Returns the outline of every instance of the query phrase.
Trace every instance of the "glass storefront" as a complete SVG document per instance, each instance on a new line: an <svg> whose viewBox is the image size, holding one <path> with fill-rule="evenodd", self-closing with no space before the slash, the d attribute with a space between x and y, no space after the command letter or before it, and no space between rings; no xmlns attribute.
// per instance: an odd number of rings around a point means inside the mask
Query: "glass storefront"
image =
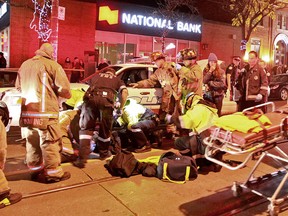
<svg viewBox="0 0 288 216"><path fill-rule="evenodd" d="M113 64L125 63L130 62L148 62L150 61L149 57L151 52L156 51L160 51L164 50L167 55L167 60L172 61L177 61L176 58L177 53L182 49L187 48L193 48L198 52L199 42L190 41L173 39L169 38L165 38L164 43L162 38L158 37L138 35L122 33L110 32L96 30L96 40L95 49L99 51L99 60L105 58Z"/></svg>

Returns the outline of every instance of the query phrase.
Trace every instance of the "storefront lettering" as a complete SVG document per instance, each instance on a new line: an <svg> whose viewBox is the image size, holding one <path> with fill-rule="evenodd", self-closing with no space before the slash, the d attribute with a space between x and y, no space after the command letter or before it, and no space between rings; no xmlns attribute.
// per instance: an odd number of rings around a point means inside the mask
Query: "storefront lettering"
<svg viewBox="0 0 288 216"><path fill-rule="evenodd" d="M201 25L199 24L185 23L181 22L177 22L177 30L179 31L183 31L197 33L201 34Z"/></svg>
<svg viewBox="0 0 288 216"><path fill-rule="evenodd" d="M178 20L172 19L172 17L167 16L163 16L159 13L155 13L155 8L143 7L139 5L135 6L131 4L120 3L122 1L115 1L111 2L111 6L107 6L109 0L104 1L100 1L99 8L99 16L96 24L97 30L106 31L125 33L158 37L164 34L169 38L180 39L192 41L196 41L200 42L202 35L202 23L203 19L201 15L191 15L183 13L179 13ZM117 19L117 21L113 22L112 19Z"/></svg>
<svg viewBox="0 0 288 216"><path fill-rule="evenodd" d="M122 16L122 22L123 24L128 23L126 24L145 26L157 28L167 28L171 30L173 29L172 24L171 26L171 21L169 20L159 18L155 18L151 16L146 16L133 14L127 13L123 13Z"/></svg>

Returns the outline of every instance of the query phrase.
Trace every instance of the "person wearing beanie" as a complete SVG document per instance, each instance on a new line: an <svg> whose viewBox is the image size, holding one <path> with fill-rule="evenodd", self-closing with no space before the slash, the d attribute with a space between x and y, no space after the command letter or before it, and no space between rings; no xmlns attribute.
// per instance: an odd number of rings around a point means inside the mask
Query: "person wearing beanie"
<svg viewBox="0 0 288 216"><path fill-rule="evenodd" d="M217 62L218 60L217 56L215 55L217 54L211 53L210 53L208 57L208 62L213 62L213 61Z"/></svg>
<svg viewBox="0 0 288 216"><path fill-rule="evenodd" d="M203 82L205 85L205 92L203 96L203 98L212 102L215 104L218 111L218 115L220 116L223 102L224 95L227 89L225 79L225 74L224 70L221 69L218 63L218 59L216 55L214 53L210 53L208 57L208 63L203 72Z"/></svg>

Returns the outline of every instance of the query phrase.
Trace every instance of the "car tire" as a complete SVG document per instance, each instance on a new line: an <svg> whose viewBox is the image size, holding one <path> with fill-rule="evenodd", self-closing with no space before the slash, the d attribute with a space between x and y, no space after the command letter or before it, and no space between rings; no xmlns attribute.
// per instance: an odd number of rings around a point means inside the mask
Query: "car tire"
<svg viewBox="0 0 288 216"><path fill-rule="evenodd" d="M286 101L288 97L288 90L284 88L282 90L281 88L280 94L281 95L279 95L281 100Z"/></svg>

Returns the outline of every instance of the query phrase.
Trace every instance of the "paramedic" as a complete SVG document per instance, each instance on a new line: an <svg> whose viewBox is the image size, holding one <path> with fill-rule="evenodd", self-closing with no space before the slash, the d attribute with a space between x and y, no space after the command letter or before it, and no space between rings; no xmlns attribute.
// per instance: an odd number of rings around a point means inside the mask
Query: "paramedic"
<svg viewBox="0 0 288 216"><path fill-rule="evenodd" d="M100 159L104 160L104 159L112 155L109 151L110 139L112 127L113 119L113 114L114 102L116 97L119 92L121 96L120 101L121 102L120 109L122 110L125 103L128 95L128 91L124 83L120 78L115 75L115 70L111 68L105 68L91 80L91 84L89 88L86 92L83 98L83 103L81 109L79 124L80 128L79 137L79 142L80 146L78 159L73 164L80 168L84 168L90 153L90 142L96 127L98 121L99 123L99 133L98 140L97 144L100 156Z"/></svg>

